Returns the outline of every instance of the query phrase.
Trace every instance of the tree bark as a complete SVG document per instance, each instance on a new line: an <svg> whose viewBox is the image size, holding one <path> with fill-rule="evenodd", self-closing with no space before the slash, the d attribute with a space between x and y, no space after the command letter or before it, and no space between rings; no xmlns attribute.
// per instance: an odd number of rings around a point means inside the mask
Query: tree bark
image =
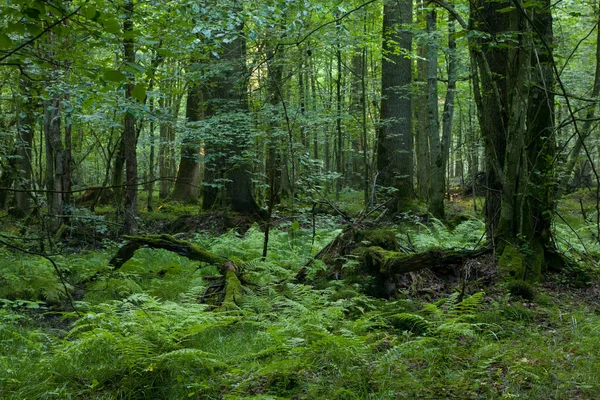
<svg viewBox="0 0 600 400"><path fill-rule="evenodd" d="M134 233L137 227L138 187L137 156L136 152L137 148L137 138L135 126L135 117L129 108L125 113L124 120L123 143L124 156L126 164L126 172L124 206L124 221L123 230L125 234L130 234ZM126 17L123 25L124 39L123 43L124 49L124 61L135 65L135 53L134 42L132 34L134 26L132 17L134 10L133 0L127 0L124 6ZM126 102L134 102L132 91L134 87L134 83L132 79L126 85L126 92L125 94Z"/></svg>
<svg viewBox="0 0 600 400"><path fill-rule="evenodd" d="M181 158L174 187L171 198L175 200L187 202L196 202L198 192L197 187L199 182L200 152L200 140L196 132L195 124L203 119L204 115L204 106L203 91L201 86L197 84L189 88L186 106L186 116L188 125L182 141Z"/></svg>
<svg viewBox="0 0 600 400"><path fill-rule="evenodd" d="M438 51L437 40L435 36L437 28L437 14L434 8L427 14L427 30L428 34L427 53L428 62L427 77L427 104L429 144L431 161L429 175L429 185L428 208L430 213L436 218L440 219L444 218L444 192L445 166L443 158L439 130L438 88L437 71Z"/></svg>
<svg viewBox="0 0 600 400"><path fill-rule="evenodd" d="M18 110L18 121L17 132L18 136L15 145L17 158L16 162L17 176L17 184L14 186L21 191L15 193L15 207L21 215L25 215L29 213L31 205L31 192L29 192L32 186L32 167L33 163L32 156L33 136L34 138L33 98L28 83L21 80L22 95L26 96L26 100L22 102Z"/></svg>
<svg viewBox="0 0 600 400"><path fill-rule="evenodd" d="M395 189L394 198L389 207L392 213L407 210L414 196L413 183L413 151L411 129L411 98L410 87L412 79L412 63L406 53L410 53L412 46L412 34L406 26L412 22L412 0L386 0L384 4L383 29L382 90L381 111L381 122L382 126L379 130L377 144L377 166L379 173L379 185Z"/></svg>

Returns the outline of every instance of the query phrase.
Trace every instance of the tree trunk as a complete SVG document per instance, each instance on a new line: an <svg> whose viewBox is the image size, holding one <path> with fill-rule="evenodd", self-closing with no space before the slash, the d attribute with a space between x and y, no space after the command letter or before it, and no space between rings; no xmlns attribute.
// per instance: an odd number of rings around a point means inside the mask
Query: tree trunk
<svg viewBox="0 0 600 400"><path fill-rule="evenodd" d="M419 56L416 62L417 68L417 80L415 100L413 104L416 121L415 138L415 143L417 190L417 195L420 200L427 201L428 199L431 159L429 143L427 104L427 87L428 63L426 59L427 55L427 46L426 35L421 35L423 36L417 43L417 55ZM419 21L426 20L427 14L424 4L419 0L418 17Z"/></svg>
<svg viewBox="0 0 600 400"><path fill-rule="evenodd" d="M27 97L26 101L22 103L18 113L17 140L15 144L17 158L16 162L17 176L17 184L14 186L21 191L15 193L15 207L21 215L26 215L30 212L32 194L28 191L32 188L32 150L34 133L33 102L32 94L28 84L22 80L21 82L22 94Z"/></svg>
<svg viewBox="0 0 600 400"><path fill-rule="evenodd" d="M170 198L175 200L187 202L196 202L198 193L197 189L199 177L200 140L196 132L195 124L203 119L204 115L203 92L200 85L189 87L186 106L186 116L188 124L186 131L182 140L181 159L174 188Z"/></svg>
<svg viewBox="0 0 600 400"><path fill-rule="evenodd" d="M224 198L227 206L240 213L258 215L262 217L264 213L257 204L253 197L250 173L251 165L244 153L247 148L247 138L242 136L245 128L232 124L231 129L222 133L226 138L219 138L220 143L206 143L205 150L208 157L212 157L211 165L207 166L203 191L203 209L211 209L217 200L216 186L222 185L216 178L227 178L224 186L225 194ZM207 91L207 117L218 117L225 112L231 112L239 115L247 113L247 95L245 71L246 53L246 41L243 31L243 24L237 25L237 36L234 40L223 44L216 77ZM238 11L242 5L238 4L234 8ZM222 141L229 141L229 145L224 145ZM221 118L221 123L226 122Z"/></svg>
<svg viewBox="0 0 600 400"><path fill-rule="evenodd" d="M413 168L411 124L411 96L410 89L412 70L412 61L402 53L410 52L412 47L412 35L409 29L403 26L412 22L412 0L385 0L384 5L383 28L382 90L381 111L381 127L378 134L377 159L377 166L379 173L379 185L395 189L394 198L389 207L392 212L407 210L414 196L413 185ZM400 46L400 52L395 46Z"/></svg>
<svg viewBox="0 0 600 400"><path fill-rule="evenodd" d="M544 0L542 7L530 16L520 0L514 0L514 10L495 14L482 13L490 17L485 26L506 27L512 36L512 46L506 51L504 80L495 77L496 87L492 88L495 97L493 103L477 102L484 121L489 121L492 113L498 113L498 108L506 111L500 125L504 131L493 131L503 138L485 137L486 152L493 166L492 170L502 185L499 217L492 235L501 254L498 265L508 275L517 279L539 280L547 267L561 267L565 262L556 252L552 243L551 220L553 207L554 179L553 161L555 148L553 83L552 34L552 19L549 0ZM491 82L490 70L493 63L481 53L478 62L482 81ZM492 145L501 142L502 138L506 140L502 159L499 154L501 148ZM486 3L483 10L494 8L498 4ZM495 218L488 214L488 225L495 223ZM491 34L496 35L504 31L492 30ZM488 123L485 132L491 134ZM506 93L500 98L497 93ZM481 123L482 132L485 125Z"/></svg>
<svg viewBox="0 0 600 400"><path fill-rule="evenodd" d="M124 204L124 221L123 230L125 234L133 234L137 227L138 188L137 157L136 151L137 147L137 138L135 126L135 117L131 111L127 110L124 117L123 146L125 162L126 162L126 182ZM133 0L127 0L124 6L126 17L123 24L124 39L123 43L124 49L124 61L131 64L135 64L135 56L134 41L132 35L134 26L132 17L134 10ZM134 101L132 93L135 84L131 81L126 84L125 100L129 103Z"/></svg>
<svg viewBox="0 0 600 400"><path fill-rule="evenodd" d="M445 169L449 164L449 157L452 138L452 132L457 74L457 63L455 33L455 21L454 16L450 14L448 18L448 36L447 71L448 81L446 95L444 104L442 124L441 152L442 162ZM447 180L444 180L443 191L445 192L449 191ZM457 160L457 166L454 171L455 175L459 169ZM455 158L461 159L460 154Z"/></svg>
<svg viewBox="0 0 600 400"><path fill-rule="evenodd" d="M57 231L61 224L61 220L59 216L63 215L62 190L63 192L62 183L63 183L62 176L64 166L63 159L63 154L64 150L61 138L61 97L56 95L51 99L44 102L45 112L44 126L46 142L46 187L48 191L47 199L50 217L48 226L52 232Z"/></svg>
<svg viewBox="0 0 600 400"><path fill-rule="evenodd" d="M497 240L494 236L499 222L500 216L502 186L501 177L504 164L506 147L506 131L508 118L506 106L507 102L506 86L508 50L504 47L495 46L494 36L508 31L508 21L506 13L496 12L510 6L510 1L489 2L482 0L471 1L470 22L470 29L478 31L484 34L476 38L470 38L472 82L474 99L477 105L478 118L485 151L486 192L485 213L489 239L495 244Z"/></svg>
<svg viewBox="0 0 600 400"><path fill-rule="evenodd" d="M428 33L427 54L428 63L427 76L427 104L429 144L431 160L429 175L429 189L428 208L430 213L436 218L440 219L444 218L444 192L445 166L443 158L439 132L439 119L438 100L437 63L438 59L437 55L438 49L435 33L437 28L437 15L435 9L431 9L427 16L427 29Z"/></svg>

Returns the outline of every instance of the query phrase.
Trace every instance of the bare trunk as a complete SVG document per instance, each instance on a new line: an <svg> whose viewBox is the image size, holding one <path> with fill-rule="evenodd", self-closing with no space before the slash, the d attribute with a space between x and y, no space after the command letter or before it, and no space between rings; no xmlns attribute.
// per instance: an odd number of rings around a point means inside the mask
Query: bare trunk
<svg viewBox="0 0 600 400"><path fill-rule="evenodd" d="M398 33L398 24L406 25L412 23L412 0L388 1L384 2L383 33L383 44L384 56L382 62L382 78L381 127L378 136L377 159L377 167L379 171L379 185L395 189L394 200L390 205L390 210L394 212L407 210L414 196L413 185L413 151L411 129L411 96L410 89L412 70L412 61L393 48L397 45L390 43L395 41L403 51L411 52L412 44L412 33L403 26Z"/></svg>
<svg viewBox="0 0 600 400"><path fill-rule="evenodd" d="M137 162L137 138L135 124L135 116L127 109L124 119L123 143L124 157L126 164L126 181L124 203L124 221L123 230L125 234L133 234L137 227L138 185ZM132 17L134 9L133 0L128 0L123 7L126 12L126 17L123 25L123 29L125 38L123 43L124 47L124 60L129 63L135 64L135 55L134 42L131 35L134 27ZM135 84L131 81L127 83L125 97L126 102L130 102L134 101L132 93Z"/></svg>

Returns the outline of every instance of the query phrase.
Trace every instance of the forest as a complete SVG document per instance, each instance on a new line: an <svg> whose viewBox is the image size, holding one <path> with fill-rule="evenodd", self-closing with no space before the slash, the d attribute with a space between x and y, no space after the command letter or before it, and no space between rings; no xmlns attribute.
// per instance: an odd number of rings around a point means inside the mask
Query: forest
<svg viewBox="0 0 600 400"><path fill-rule="evenodd" d="M0 399L600 399L600 37L600 2L594 0L221 0L0 0Z"/></svg>

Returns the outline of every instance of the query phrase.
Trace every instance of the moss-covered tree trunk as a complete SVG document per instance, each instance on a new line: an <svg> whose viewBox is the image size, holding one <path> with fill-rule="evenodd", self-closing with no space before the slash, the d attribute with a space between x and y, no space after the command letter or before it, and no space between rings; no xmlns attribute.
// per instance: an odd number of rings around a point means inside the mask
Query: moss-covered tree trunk
<svg viewBox="0 0 600 400"><path fill-rule="evenodd" d="M552 20L549 1L543 0L544 6L533 13L524 9L521 1L513 1L514 8L508 12L498 12L497 6L502 4L484 2L476 15L485 17L479 21L484 27L506 28L506 30L492 30L493 35L510 34L513 44L505 53L507 59L494 61L504 62L505 67L504 80L490 78L491 64L485 52L480 52L477 61L482 83L478 105L488 164L488 173L502 185L490 188L498 193L487 196L487 217L492 239L500 255L500 267L507 275L517 279L540 280L548 266L559 267L562 263L562 257L558 256L552 242L551 224L555 175L553 160L555 146L552 53ZM489 122L494 120L494 116L499 117L498 124L502 129L490 128ZM482 101L484 97L492 95L491 101ZM497 208L498 194L501 202Z"/></svg>

